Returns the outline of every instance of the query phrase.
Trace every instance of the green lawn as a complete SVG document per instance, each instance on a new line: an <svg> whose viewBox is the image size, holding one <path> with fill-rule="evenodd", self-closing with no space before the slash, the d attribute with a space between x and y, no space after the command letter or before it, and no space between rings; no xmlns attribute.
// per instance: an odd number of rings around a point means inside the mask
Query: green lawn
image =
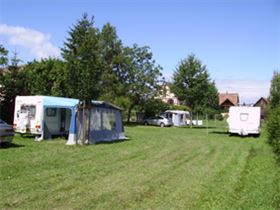
<svg viewBox="0 0 280 210"><path fill-rule="evenodd" d="M16 138L12 147L0 150L0 208L5 209L14 208L31 209L166 209L224 209L280 209L280 166L275 160L271 149L265 142L264 136L257 138L250 137L246 138L230 137L222 130L212 129L207 130L195 128L165 128L138 126L126 127L126 134L131 140L116 143L85 146L65 146L65 140L57 139L52 141L34 142L32 138Z"/></svg>

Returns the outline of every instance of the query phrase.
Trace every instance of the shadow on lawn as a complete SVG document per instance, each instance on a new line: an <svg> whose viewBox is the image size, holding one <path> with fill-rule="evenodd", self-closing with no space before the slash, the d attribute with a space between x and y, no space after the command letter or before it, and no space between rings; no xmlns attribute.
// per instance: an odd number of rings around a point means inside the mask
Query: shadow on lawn
<svg viewBox="0 0 280 210"><path fill-rule="evenodd" d="M0 149L5 149L14 148L25 147L25 145L10 143L3 143L0 145Z"/></svg>
<svg viewBox="0 0 280 210"><path fill-rule="evenodd" d="M127 127L135 127L143 125L142 123L136 122L124 122L123 125Z"/></svg>
<svg viewBox="0 0 280 210"><path fill-rule="evenodd" d="M226 131L210 131L209 133L215 134L228 135L230 134Z"/></svg>
<svg viewBox="0 0 280 210"><path fill-rule="evenodd" d="M95 143L95 145L110 144L117 144L125 142L131 141L131 139L129 136L127 139L117 140L107 142L109 141L102 141Z"/></svg>

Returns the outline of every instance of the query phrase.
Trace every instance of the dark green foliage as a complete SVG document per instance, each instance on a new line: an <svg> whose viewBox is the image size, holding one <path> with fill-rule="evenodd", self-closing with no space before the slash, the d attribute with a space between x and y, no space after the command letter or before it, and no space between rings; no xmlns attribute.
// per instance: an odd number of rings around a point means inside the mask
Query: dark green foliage
<svg viewBox="0 0 280 210"><path fill-rule="evenodd" d="M1 43L0 46L0 67L3 67L8 64L8 49L7 51ZM1 71L0 73L1 75Z"/></svg>
<svg viewBox="0 0 280 210"><path fill-rule="evenodd" d="M70 29L69 36L62 49L62 55L65 61L66 61L65 82L68 97L76 98L84 100L91 100L96 99L100 96L101 88L101 73L102 73L100 57L99 48L99 40L98 42L99 33L98 29L94 27L94 23L93 18L89 18L85 13L79 21Z"/></svg>
<svg viewBox="0 0 280 210"><path fill-rule="evenodd" d="M130 119L130 115L131 111L135 106L143 104L144 101L154 98L157 94L160 88L160 84L162 81L161 66L155 64L155 62L152 57L152 52L150 52L150 48L146 46L144 47L138 47L135 43L132 48L124 48L124 58L125 60L120 67L120 77L119 77L122 82L123 93L125 94L125 98L129 99L128 112L128 122Z"/></svg>
<svg viewBox="0 0 280 210"><path fill-rule="evenodd" d="M272 109L280 105L280 72L275 71L273 77L272 81L271 82L270 92L269 101L269 105L271 109L272 107Z"/></svg>
<svg viewBox="0 0 280 210"><path fill-rule="evenodd" d="M170 89L178 96L179 100L183 101L188 107L190 107L193 112L205 113L209 112L209 113L213 112L218 109L218 92L214 82L210 80L210 77L208 73L205 65L202 65L201 61L196 58L192 53L187 59L181 61L178 67L174 73L173 78L174 82Z"/></svg>
<svg viewBox="0 0 280 210"><path fill-rule="evenodd" d="M163 102L159 99L149 99L142 103L140 107L141 107L140 112L144 113L144 118L146 118L154 116L159 115L170 108L169 105Z"/></svg>
<svg viewBox="0 0 280 210"><path fill-rule="evenodd" d="M123 57L123 48L122 43L117 34L116 28L109 23L108 23L103 26L99 38L99 44L102 66L102 70L101 81L102 79L101 97L99 97L103 100L114 102L117 100L115 99L121 97L124 95L122 91L121 76L121 71L120 67L125 60Z"/></svg>
<svg viewBox="0 0 280 210"><path fill-rule="evenodd" d="M190 111L190 108L184 105L169 105L169 109L175 110Z"/></svg>
<svg viewBox="0 0 280 210"><path fill-rule="evenodd" d="M31 95L46 95L59 96L63 96L67 95L65 88L65 63L60 60L56 59L48 58L50 59L45 59L40 61L36 61L30 62L24 67L24 72L26 72L27 79L27 83L26 85Z"/></svg>
<svg viewBox="0 0 280 210"><path fill-rule="evenodd" d="M222 121L224 120L224 118L222 114L217 114L216 117L217 120Z"/></svg>
<svg viewBox="0 0 280 210"><path fill-rule="evenodd" d="M267 128L268 142L272 145L275 152L279 155L280 155L280 106L277 107L269 110L267 123L266 128Z"/></svg>
<svg viewBox="0 0 280 210"><path fill-rule="evenodd" d="M271 82L270 92L269 101L269 105L267 121L266 127L267 129L268 141L272 146L274 150L279 156L280 158L280 72L274 72L273 78Z"/></svg>
<svg viewBox="0 0 280 210"><path fill-rule="evenodd" d="M8 67L6 72L0 78L0 92L2 97L4 97L0 101L0 110L1 118L5 121L9 123L13 123L13 115L14 111L15 97L18 95L24 95L28 94L28 90L25 88L26 80L26 75L25 73L19 65L20 59L19 60L16 52L15 52L10 64Z"/></svg>

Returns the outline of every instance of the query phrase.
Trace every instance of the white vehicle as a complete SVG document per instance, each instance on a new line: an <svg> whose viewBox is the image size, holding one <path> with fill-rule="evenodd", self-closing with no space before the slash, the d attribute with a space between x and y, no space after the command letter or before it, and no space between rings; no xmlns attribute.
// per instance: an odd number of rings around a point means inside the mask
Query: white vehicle
<svg viewBox="0 0 280 210"><path fill-rule="evenodd" d="M168 119L170 119L173 125L176 126L182 126L187 125L187 119L191 118L190 117L190 113L188 111L176 110L168 110L164 112L163 115L165 117Z"/></svg>
<svg viewBox="0 0 280 210"><path fill-rule="evenodd" d="M237 134L243 136L249 135L251 134L255 135L259 135L261 130L260 127L260 123L261 111L260 107L230 107L229 112L229 116L227 120L228 125L230 134Z"/></svg>
<svg viewBox="0 0 280 210"><path fill-rule="evenodd" d="M1 119L0 120L0 144L4 143L8 143L12 142L12 141L14 134L12 126L8 124Z"/></svg>
<svg viewBox="0 0 280 210"><path fill-rule="evenodd" d="M144 124L147 125L154 125L162 127L168 126L172 126L172 122L171 119L168 119L162 116L157 116L155 117L151 117L144 120Z"/></svg>
<svg viewBox="0 0 280 210"><path fill-rule="evenodd" d="M66 98L46 96L17 96L15 102L14 121L13 126L16 132L24 134L31 134L41 137L36 140L41 140L44 138L49 138L53 135L63 135L69 133L71 117L71 108L76 106L80 100Z"/></svg>

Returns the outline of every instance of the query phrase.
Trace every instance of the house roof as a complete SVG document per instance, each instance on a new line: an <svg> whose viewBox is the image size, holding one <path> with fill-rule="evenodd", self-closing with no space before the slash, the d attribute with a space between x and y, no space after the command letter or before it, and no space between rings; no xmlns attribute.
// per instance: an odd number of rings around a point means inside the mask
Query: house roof
<svg viewBox="0 0 280 210"><path fill-rule="evenodd" d="M239 101L239 94L237 93L220 93L219 96L219 105L221 105L228 100L229 101L234 105L238 105Z"/></svg>
<svg viewBox="0 0 280 210"><path fill-rule="evenodd" d="M268 101L266 98L262 97L252 106L256 106L259 102L263 100L267 105Z"/></svg>

